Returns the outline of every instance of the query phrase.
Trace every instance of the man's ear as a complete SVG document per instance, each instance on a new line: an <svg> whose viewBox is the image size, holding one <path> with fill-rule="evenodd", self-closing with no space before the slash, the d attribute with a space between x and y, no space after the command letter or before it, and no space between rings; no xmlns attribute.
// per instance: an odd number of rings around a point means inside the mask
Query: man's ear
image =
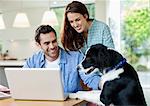
<svg viewBox="0 0 150 106"><path fill-rule="evenodd" d="M87 14L84 14L84 18L87 20L89 18Z"/></svg>
<svg viewBox="0 0 150 106"><path fill-rule="evenodd" d="M41 48L41 45L37 42L35 42L35 45L39 48Z"/></svg>

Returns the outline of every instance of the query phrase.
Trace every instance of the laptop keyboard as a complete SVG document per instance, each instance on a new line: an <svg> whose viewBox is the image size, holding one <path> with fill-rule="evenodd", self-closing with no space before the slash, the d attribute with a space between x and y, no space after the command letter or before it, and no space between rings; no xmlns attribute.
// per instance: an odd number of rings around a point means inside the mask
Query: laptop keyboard
<svg viewBox="0 0 150 106"><path fill-rule="evenodd" d="M0 99L9 98L11 97L11 95L6 93L0 92Z"/></svg>

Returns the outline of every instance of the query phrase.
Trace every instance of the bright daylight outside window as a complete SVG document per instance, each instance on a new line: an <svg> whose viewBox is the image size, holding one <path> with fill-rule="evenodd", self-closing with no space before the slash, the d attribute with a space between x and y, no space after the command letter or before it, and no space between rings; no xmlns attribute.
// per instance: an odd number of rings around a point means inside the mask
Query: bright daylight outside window
<svg viewBox="0 0 150 106"><path fill-rule="evenodd" d="M122 54L123 54L127 61L129 63L134 67L138 74L139 79L141 83L146 101L147 102L147 106L150 106L150 59L150 12L150 0L119 0L113 1L115 0L110 0L109 5L109 26L110 26L114 41L115 45L115 49L116 49Z"/></svg>
<svg viewBox="0 0 150 106"><path fill-rule="evenodd" d="M133 64L137 71L150 71L150 33L150 0L121 0L120 5L121 9L120 14L121 12L121 21L120 19L121 25L121 50L122 52L127 58L130 63Z"/></svg>

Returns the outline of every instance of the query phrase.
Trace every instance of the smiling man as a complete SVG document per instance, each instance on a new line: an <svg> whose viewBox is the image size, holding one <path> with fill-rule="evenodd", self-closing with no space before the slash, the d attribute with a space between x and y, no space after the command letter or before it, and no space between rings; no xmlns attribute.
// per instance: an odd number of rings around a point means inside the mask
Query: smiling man
<svg viewBox="0 0 150 106"><path fill-rule="evenodd" d="M100 77L98 74L86 75L82 72L78 72L77 70L77 66L83 58L83 54L77 51L69 51L67 52L58 46L56 34L55 30L50 26L48 25L42 25L37 28L35 36L35 40L37 44L41 49L41 50L34 54L33 55L32 57L28 58L26 62L23 67L26 68L60 68L62 76L62 80L64 85L64 92L76 92L80 90L82 90L82 85L81 87L80 80L82 79L86 85L87 84L90 88L97 89L98 89L98 83L100 79Z"/></svg>

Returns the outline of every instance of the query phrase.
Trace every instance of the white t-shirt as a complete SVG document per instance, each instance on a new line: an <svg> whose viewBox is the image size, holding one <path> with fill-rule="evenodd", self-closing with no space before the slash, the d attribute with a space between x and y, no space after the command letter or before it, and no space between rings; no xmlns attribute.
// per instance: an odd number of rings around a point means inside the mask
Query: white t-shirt
<svg viewBox="0 0 150 106"><path fill-rule="evenodd" d="M60 53L59 51L59 55L57 59L51 62L46 59L45 69L46 68L59 68L60 58Z"/></svg>

